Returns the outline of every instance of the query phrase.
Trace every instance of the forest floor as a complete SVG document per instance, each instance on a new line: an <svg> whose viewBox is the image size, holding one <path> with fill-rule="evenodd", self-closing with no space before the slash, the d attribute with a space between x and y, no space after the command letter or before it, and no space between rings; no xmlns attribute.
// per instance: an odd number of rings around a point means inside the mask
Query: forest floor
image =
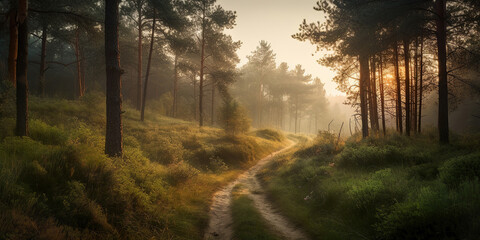
<svg viewBox="0 0 480 240"><path fill-rule="evenodd" d="M162 116L159 112L163 105L152 101L146 109L146 117L144 122L139 121L140 113L125 103L123 117L124 137L124 153L122 158L109 158L104 154L105 114L105 97L100 94L90 94L76 101L31 97L29 105L29 137L14 137L15 107L14 101L0 102L0 239L171 239L188 240L203 239L208 222L208 213L213 194L219 189L232 181L264 157L288 144L282 134L273 130L263 129L236 136L229 136L221 129L213 127L199 128L196 123Z"/></svg>
<svg viewBox="0 0 480 240"><path fill-rule="evenodd" d="M205 234L205 239L231 239L234 235L234 223L232 217L232 193L237 188L241 188L241 194L250 198L253 202L254 207L264 219L268 226L282 239L308 239L305 234L291 223L284 217L272 206L264 192L264 190L257 177L257 173L264 167L274 159L276 155L283 153L295 146L294 142L290 141L288 146L262 159L255 165L243 173L236 179L214 194L213 201L209 214L209 223L208 228Z"/></svg>

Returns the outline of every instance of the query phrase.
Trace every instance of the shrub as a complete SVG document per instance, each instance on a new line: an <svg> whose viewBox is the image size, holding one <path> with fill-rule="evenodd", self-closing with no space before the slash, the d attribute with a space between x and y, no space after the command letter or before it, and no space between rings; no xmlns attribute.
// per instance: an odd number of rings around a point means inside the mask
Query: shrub
<svg viewBox="0 0 480 240"><path fill-rule="evenodd" d="M285 140L285 136L280 132L272 129L260 129L262 130L257 130L255 133L256 136L259 137L269 140L280 142L284 141Z"/></svg>
<svg viewBox="0 0 480 240"><path fill-rule="evenodd" d="M54 145L60 145L64 144L67 140L68 139L68 135L62 130L57 127L48 125L44 122L40 120L31 120L30 122L29 135L32 139L39 141L45 144Z"/></svg>
<svg viewBox="0 0 480 240"><path fill-rule="evenodd" d="M242 136L238 137L226 137L222 139L222 144L216 148L214 154L223 160L226 164L239 166L253 160L258 157L261 153L260 148L257 142L253 138L246 136Z"/></svg>
<svg viewBox="0 0 480 240"><path fill-rule="evenodd" d="M348 144L344 149L337 157L338 166L340 167L352 169L357 168L361 169L376 168L380 168L388 166L399 166L397 165L405 166L428 163L433 161L434 159L432 152L428 150L422 150L418 147L408 146L387 145L383 144L374 145L366 144L363 142L360 143Z"/></svg>
<svg viewBox="0 0 480 240"><path fill-rule="evenodd" d="M421 188L417 194L413 194L407 201L394 204L391 208L384 210L380 210L378 214L379 223L374 225L380 239L448 239L452 238L451 233L454 226L451 224L452 216L448 210L451 203L448 198L449 194L445 189L440 186L436 188L426 187Z"/></svg>
<svg viewBox="0 0 480 240"><path fill-rule="evenodd" d="M228 170L228 167L222 159L216 156L212 156L209 160L209 165L208 169L211 170L216 173L220 173Z"/></svg>
<svg viewBox="0 0 480 240"><path fill-rule="evenodd" d="M316 138L314 140L312 144L301 149L296 152L295 155L302 158L320 156L318 155L323 156L327 154L332 154L336 153L335 138L335 136L331 133L324 131L320 131Z"/></svg>
<svg viewBox="0 0 480 240"><path fill-rule="evenodd" d="M243 107L241 107L237 101L233 100L229 100L224 102L223 106L221 108L220 121L223 127L227 134L233 135L240 134L244 133L248 131L250 127L250 119L248 119L246 112Z"/></svg>
<svg viewBox="0 0 480 240"><path fill-rule="evenodd" d="M362 213L368 213L373 214L378 206L385 205L392 205L399 197L402 193L400 189L396 189L393 185L388 184L395 181L393 174L391 169L384 169L375 172L366 180L355 183L352 187L347 193L348 200L352 203L355 209ZM399 191L401 192L394 192Z"/></svg>
<svg viewBox="0 0 480 240"><path fill-rule="evenodd" d="M147 152L150 159L157 162L164 164L169 164L178 162L183 160L183 155L185 151L181 142L171 137L158 134L158 135L153 136L153 138L142 147Z"/></svg>
<svg viewBox="0 0 480 240"><path fill-rule="evenodd" d="M449 186L457 186L464 181L469 180L480 177L480 152L453 158L448 160L443 164L439 170L441 180Z"/></svg>
<svg viewBox="0 0 480 240"><path fill-rule="evenodd" d="M337 159L337 163L339 167L346 168L367 168L372 167L381 166L385 165L385 162L387 154L388 153L386 149L382 149L378 147L374 146L369 146L361 145L357 147L347 147L338 155Z"/></svg>
<svg viewBox="0 0 480 240"><path fill-rule="evenodd" d="M199 174L199 171L190 165L182 161L181 162L175 163L168 166L168 175L167 179L172 185L176 185L182 183L195 176Z"/></svg>

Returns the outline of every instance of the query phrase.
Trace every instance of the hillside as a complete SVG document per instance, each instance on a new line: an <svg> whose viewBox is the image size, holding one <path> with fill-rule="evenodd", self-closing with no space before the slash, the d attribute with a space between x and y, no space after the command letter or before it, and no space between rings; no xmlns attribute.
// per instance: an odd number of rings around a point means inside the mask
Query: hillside
<svg viewBox="0 0 480 240"><path fill-rule="evenodd" d="M205 127L199 128L196 124L155 114L154 107L147 109L145 122L139 121L139 112L126 105L123 116L124 140L124 158L109 158L104 153L105 111L104 97L99 94L90 94L77 101L30 98L30 137L14 137L14 118L13 103L3 103L0 122L0 239L200 239L206 226L210 201L215 190L233 179L244 169L254 164L257 159L283 146L279 140L268 140L268 135L263 132L249 134L245 136L229 137L221 129Z"/></svg>

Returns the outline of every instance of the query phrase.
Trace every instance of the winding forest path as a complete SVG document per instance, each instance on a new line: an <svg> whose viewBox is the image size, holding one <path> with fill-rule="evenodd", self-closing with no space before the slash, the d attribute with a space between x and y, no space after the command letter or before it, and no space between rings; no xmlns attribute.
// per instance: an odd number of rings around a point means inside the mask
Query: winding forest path
<svg viewBox="0 0 480 240"><path fill-rule="evenodd" d="M293 225L284 217L280 214L275 209L269 202L259 181L256 176L259 171L278 154L286 151L296 144L292 141L290 145L262 159L255 165L242 174L235 180L214 194L213 201L209 214L209 225L204 237L205 239L220 240L231 240L233 236L233 223L230 206L231 204L232 190L237 184L241 184L246 190L246 192L253 201L255 206L259 211L268 224L277 234L286 239L298 240L303 239L308 239L304 233Z"/></svg>

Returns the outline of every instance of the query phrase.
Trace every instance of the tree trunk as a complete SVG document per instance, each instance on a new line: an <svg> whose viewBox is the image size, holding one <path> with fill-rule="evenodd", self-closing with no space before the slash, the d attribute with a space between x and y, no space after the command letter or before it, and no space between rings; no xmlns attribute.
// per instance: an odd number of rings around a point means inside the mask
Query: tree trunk
<svg viewBox="0 0 480 240"><path fill-rule="evenodd" d="M384 136L386 135L385 116L385 110L384 91L383 72L383 59L381 53L380 56L380 94L381 100L380 98L381 104L381 108L382 126Z"/></svg>
<svg viewBox="0 0 480 240"><path fill-rule="evenodd" d="M435 9L436 13L436 33L437 39L438 61L438 68L439 80L438 84L439 94L439 102L438 121L439 139L441 143L449 143L448 103L448 94L447 71L447 61L446 38L446 0L436 0L436 5Z"/></svg>
<svg viewBox="0 0 480 240"><path fill-rule="evenodd" d="M415 41L415 47L414 66L414 88L413 92L414 96L413 102L413 106L412 110L413 110L412 120L412 124L413 124L412 128L414 132L417 132L417 122L418 102L418 38L416 38Z"/></svg>
<svg viewBox="0 0 480 240"><path fill-rule="evenodd" d="M370 66L369 68L369 76L368 81L364 82L366 91L367 99L367 101L366 106L368 110L367 111L369 116L370 122L370 127L373 131L375 128L374 129L374 124L373 107L373 99L371 87L371 75ZM367 64L370 64L368 60Z"/></svg>
<svg viewBox="0 0 480 240"><path fill-rule="evenodd" d="M78 26L75 32L74 47L74 48L76 60L77 80L77 88L78 86L77 92L78 98L83 97L84 93L83 88L82 90L83 83L82 85L81 66L80 52L79 45L79 31Z"/></svg>
<svg viewBox="0 0 480 240"><path fill-rule="evenodd" d="M422 112L423 88L423 57L424 39L422 34L421 38L421 42L420 59L420 72L419 79L420 77L419 86L419 95L418 114L418 133L421 133L421 126L422 120L421 122L422 116Z"/></svg>
<svg viewBox="0 0 480 240"><path fill-rule="evenodd" d="M146 72L145 79L143 94L143 97L141 107L141 121L144 121L144 117L146 101L147 93L148 82L150 71L151 65L151 61L153 50L154 39L155 33L156 20L155 11L154 12L153 21L152 25L151 36L150 46Z"/></svg>
<svg viewBox="0 0 480 240"><path fill-rule="evenodd" d="M194 118L196 122L198 119L198 109L196 91L197 93L196 86L196 75L194 72L193 77L193 81L194 89L193 93L194 105L194 115L195 113Z"/></svg>
<svg viewBox="0 0 480 240"><path fill-rule="evenodd" d="M214 124L214 112L215 108L214 110L215 100L215 82L212 78L212 88L211 105L211 126L215 125Z"/></svg>
<svg viewBox="0 0 480 240"><path fill-rule="evenodd" d="M201 46L201 51L200 68L200 72L199 93L199 126L202 127L203 125L204 116L203 109L203 91L204 75L204 71L205 51L205 44L206 16L205 17L206 11L205 7L206 9L205 2L204 4L202 21Z"/></svg>
<svg viewBox="0 0 480 240"><path fill-rule="evenodd" d="M360 79L359 83L361 116L362 122L362 137L364 138L368 137L369 133L368 132L368 117L367 98L366 87L367 89L366 83L370 82L369 75L370 74L369 67L368 56L364 56L363 54L359 56L360 72Z"/></svg>
<svg viewBox="0 0 480 240"><path fill-rule="evenodd" d="M178 56L179 55L175 54L174 65L174 73L173 92L173 99L172 112L172 116L175 118L177 114L177 104L178 98L177 100L178 80Z"/></svg>
<svg viewBox="0 0 480 240"><path fill-rule="evenodd" d="M27 0L19 0L18 3L19 10L18 13L18 51L16 67L16 79L17 83L16 90L16 109L17 113L16 124L16 136L28 136L28 87L27 74L28 52L28 27L27 14L28 4Z"/></svg>
<svg viewBox="0 0 480 240"><path fill-rule="evenodd" d="M372 106L371 109L373 118L373 122L372 127L375 131L379 131L379 124L378 109L377 98L376 79L376 63L375 56L373 56L372 59L372 65L371 63L372 69L372 77L370 86L372 98L371 102Z"/></svg>
<svg viewBox="0 0 480 240"><path fill-rule="evenodd" d="M405 116L406 134L408 136L410 136L411 120L411 116L410 109L411 105L410 98L410 56L409 41L405 39L403 41L404 51L405 71L405 98L406 118Z"/></svg>
<svg viewBox="0 0 480 240"><path fill-rule="evenodd" d="M143 38L142 29L143 24L142 19L142 11L141 6L137 6L138 10L138 46L137 53L138 57L137 70L137 87L136 106L136 110L140 110L142 106L142 42Z"/></svg>
<svg viewBox="0 0 480 240"><path fill-rule="evenodd" d="M17 9L12 8L10 12L10 18L9 29L10 33L9 46L8 67L8 77L13 86L16 86L16 76L17 72L16 69L18 49L18 36L17 15Z"/></svg>
<svg viewBox="0 0 480 240"><path fill-rule="evenodd" d="M402 106L401 87L399 71L399 62L398 49L397 42L395 42L394 47L394 66L395 70L396 88L396 95L397 99L396 104L396 110L397 130L401 133L403 133L402 118L402 109L401 104Z"/></svg>
<svg viewBox="0 0 480 240"><path fill-rule="evenodd" d="M47 32L47 24L43 23L41 43L41 50L40 61L39 80L39 92L40 96L44 97L45 95L45 82L46 62L46 52Z"/></svg>
<svg viewBox="0 0 480 240"><path fill-rule="evenodd" d="M295 111L295 125L294 130L295 128L295 135L297 132L297 127L298 111L298 96L296 96Z"/></svg>
<svg viewBox="0 0 480 240"><path fill-rule="evenodd" d="M80 54L80 58L81 76L82 91L82 95L83 97L86 93L86 83L85 79L86 71L86 63L84 51L84 48L80 47L79 50Z"/></svg>
<svg viewBox="0 0 480 240"><path fill-rule="evenodd" d="M106 0L105 9L105 52L106 74L106 127L105 150L106 154L112 157L121 157L123 152L122 139L122 121L121 117L122 111L121 78L123 71L120 66L119 41L118 42L119 2L121 0Z"/></svg>

